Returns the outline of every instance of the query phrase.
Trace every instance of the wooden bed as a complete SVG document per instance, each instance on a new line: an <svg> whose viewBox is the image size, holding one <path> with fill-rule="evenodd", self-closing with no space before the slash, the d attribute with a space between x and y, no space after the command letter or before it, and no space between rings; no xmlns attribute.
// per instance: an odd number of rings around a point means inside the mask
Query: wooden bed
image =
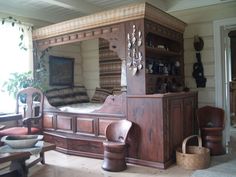
<svg viewBox="0 0 236 177"><path fill-rule="evenodd" d="M174 162L176 147L180 145L185 137L195 133L196 128L195 121L195 111L197 107L197 92L183 92L180 87L184 87L183 36L184 29L186 24L172 16L147 3L140 3L79 18L44 27L33 31L33 35L35 54L34 56L36 60L39 53L50 47L65 44L77 42L90 39L101 38L105 39L109 42L110 50L115 51L121 60L121 86L123 93L117 96L108 96L101 108L91 113L76 113L61 111L50 105L45 98L43 125L43 131L45 136L45 140L57 144L57 150L65 153L97 158L103 158L103 149L102 142L105 138L104 132L106 127L110 122L122 119L128 119L134 123L128 138L128 154L127 161L131 163L153 167L162 168L166 168ZM172 59L177 57L180 67L177 76L165 74L159 75L150 74L147 67L147 61L151 57L158 56ZM171 93L165 90L165 93L159 93L164 90L157 90L156 85L158 78L175 80L180 86L178 91ZM148 34L152 34L157 41L162 41L163 44L153 47L148 40Z"/></svg>

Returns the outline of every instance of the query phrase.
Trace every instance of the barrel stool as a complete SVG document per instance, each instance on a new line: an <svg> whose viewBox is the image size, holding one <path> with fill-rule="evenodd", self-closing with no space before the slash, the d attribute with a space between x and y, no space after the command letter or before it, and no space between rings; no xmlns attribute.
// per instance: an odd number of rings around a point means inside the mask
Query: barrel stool
<svg viewBox="0 0 236 177"><path fill-rule="evenodd" d="M125 159L126 155L126 147L125 143L119 142L112 142L106 141L103 143L104 149L104 159L103 163L102 168L107 171L111 171L116 172L125 170L127 167Z"/></svg>
<svg viewBox="0 0 236 177"><path fill-rule="evenodd" d="M220 108L209 106L205 106L200 108L197 110L197 118L201 136L203 142L203 146L209 148L210 150L211 155L221 155L225 153L225 149L223 145L223 138L222 136L224 128L224 110Z"/></svg>
<svg viewBox="0 0 236 177"><path fill-rule="evenodd" d="M225 148L223 146L223 138L222 134L223 128L219 127L214 127L216 128L211 127L213 128L202 128L201 132L201 136L203 141L203 146L209 148L210 150L211 155L220 155L225 154Z"/></svg>
<svg viewBox="0 0 236 177"><path fill-rule="evenodd" d="M104 170L109 171L116 172L125 170L127 167L125 157L126 159L126 141L128 134L129 131L132 125L131 121L125 120L121 120L119 121L113 122L108 125L106 129L106 141L103 142L104 150L104 158L103 162L102 167Z"/></svg>

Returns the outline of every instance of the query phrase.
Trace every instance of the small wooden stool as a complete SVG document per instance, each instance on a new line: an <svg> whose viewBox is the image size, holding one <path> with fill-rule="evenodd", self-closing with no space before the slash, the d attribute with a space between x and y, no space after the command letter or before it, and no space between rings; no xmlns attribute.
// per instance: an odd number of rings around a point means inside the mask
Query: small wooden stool
<svg viewBox="0 0 236 177"><path fill-rule="evenodd" d="M104 160L102 166L103 169L107 171L111 171L116 172L125 170L127 168L125 159L126 155L126 140L130 129L133 123L127 120L123 119L123 120L116 121L109 124L106 128L106 141L103 142L104 152Z"/></svg>
<svg viewBox="0 0 236 177"><path fill-rule="evenodd" d="M127 168L125 159L126 155L126 147L125 143L119 142L113 142L105 141L103 142L104 150L104 160L102 166L103 169L107 171L111 171L116 172L125 170Z"/></svg>
<svg viewBox="0 0 236 177"><path fill-rule="evenodd" d="M209 106L205 106L200 108L197 110L197 116L198 124L203 143L203 146L209 148L210 150L211 155L221 155L225 153L225 150L223 146L223 139L222 135L224 128L225 117L224 116L224 110L220 108Z"/></svg>
<svg viewBox="0 0 236 177"><path fill-rule="evenodd" d="M222 134L223 128L219 127L215 127L213 128L202 128L202 134L203 146L209 148L210 150L211 155L220 155L225 154L225 148L223 146L223 139Z"/></svg>

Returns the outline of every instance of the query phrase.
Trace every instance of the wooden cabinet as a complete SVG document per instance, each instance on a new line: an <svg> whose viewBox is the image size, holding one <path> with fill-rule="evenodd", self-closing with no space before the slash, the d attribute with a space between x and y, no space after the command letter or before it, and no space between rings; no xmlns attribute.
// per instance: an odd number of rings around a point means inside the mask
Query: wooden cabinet
<svg viewBox="0 0 236 177"><path fill-rule="evenodd" d="M128 68L127 73L127 93L131 95L138 94L146 95L147 94L161 93L176 92L181 92L185 86L184 79L184 70L183 47L183 31L176 30L166 25L162 25L161 20L160 23L145 19L146 20L142 20L132 21L132 23L126 23L126 27L128 35L127 64ZM142 41L140 42L135 42L132 45L132 41Z"/></svg>
<svg viewBox="0 0 236 177"><path fill-rule="evenodd" d="M175 158L175 151L178 146L180 146L184 138L195 133L195 129L194 129L196 120L195 116L195 112L197 107L197 92L182 92L180 93L157 94L151 95L132 95L128 96L128 103L127 101L128 109L128 119L139 126L141 131L140 136L135 138L135 142L137 142L138 148L136 153L132 152L129 160L134 163L143 164L150 166L162 168L166 168L172 163ZM131 142L131 146L136 143Z"/></svg>
<svg viewBox="0 0 236 177"><path fill-rule="evenodd" d="M145 21L145 55L146 53L145 59L146 65L145 63L146 75L146 94L173 92L182 91L184 84L184 77L183 46L183 34L172 30L159 24L152 23L149 21Z"/></svg>

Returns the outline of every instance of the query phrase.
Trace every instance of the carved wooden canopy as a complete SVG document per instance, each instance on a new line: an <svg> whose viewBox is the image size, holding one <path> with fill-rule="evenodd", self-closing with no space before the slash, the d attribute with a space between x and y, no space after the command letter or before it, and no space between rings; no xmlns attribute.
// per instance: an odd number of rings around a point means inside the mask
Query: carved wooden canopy
<svg viewBox="0 0 236 177"><path fill-rule="evenodd" d="M121 59L122 63L121 85L127 85L126 80L126 58L130 59L128 63L129 68L133 70L133 75L143 68L143 53L138 51L139 49L143 50L141 44L144 43L145 32L143 27L137 25L137 35L135 24L138 20L143 22L139 23L143 25L144 20L152 21L154 25L156 23L171 30L178 32L183 33L186 24L180 20L153 6L147 3L140 3L127 6L90 15L66 21L40 28L33 31L33 37L35 52L42 51L49 47L59 45L77 42L90 39L103 38L109 41L110 49L116 52ZM133 42L131 47L128 47L127 41L136 39L136 34L140 40L140 45ZM153 31L157 30L157 25L153 27ZM130 38L126 38L130 32ZM125 25L127 24L132 24L134 25Z"/></svg>
<svg viewBox="0 0 236 177"><path fill-rule="evenodd" d="M125 22L140 19L148 19L158 23L179 32L184 32L185 23L176 18L153 6L147 3L139 3L106 11L101 12L86 16L62 22L44 27L37 29L33 31L33 39L37 44L37 48L42 49L52 46L75 42L90 39L101 37L105 38L111 42L115 42L118 40L127 40L121 36L124 35L124 26L121 25Z"/></svg>

